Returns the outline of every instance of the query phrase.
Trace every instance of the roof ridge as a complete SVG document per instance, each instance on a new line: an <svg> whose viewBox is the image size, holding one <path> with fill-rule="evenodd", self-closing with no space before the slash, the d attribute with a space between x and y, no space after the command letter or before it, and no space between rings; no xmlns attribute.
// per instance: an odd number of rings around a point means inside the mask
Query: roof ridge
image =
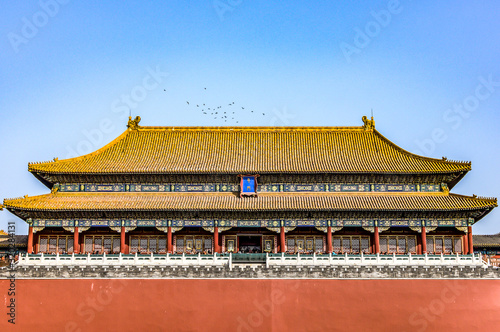
<svg viewBox="0 0 500 332"><path fill-rule="evenodd" d="M45 164L54 163L52 164L60 163L58 164L65 163L71 161L75 161L85 159L101 153L116 144L123 139L132 131L131 129L127 129L121 134L110 142L105 145L102 147L94 151L84 155L71 158L63 159L59 160L58 158L54 158L52 161L40 162L34 162L28 163L28 171L32 171L34 165Z"/></svg>
<svg viewBox="0 0 500 332"><path fill-rule="evenodd" d="M335 130L348 131L365 131L362 126L138 126L138 128L133 130L140 131L169 131L167 130L176 131L174 130L183 131L272 131L287 131L291 130L296 131L331 131Z"/></svg>
<svg viewBox="0 0 500 332"><path fill-rule="evenodd" d="M443 163L456 164L460 164L471 165L471 161L464 161L448 160L448 159L444 157L440 159L436 158L427 157L415 154L404 149L397 145L393 142L387 138L378 131L375 129L373 129L374 134L378 135L380 138L393 147L403 153L408 155L412 157L415 157L422 160L427 160L439 162Z"/></svg>

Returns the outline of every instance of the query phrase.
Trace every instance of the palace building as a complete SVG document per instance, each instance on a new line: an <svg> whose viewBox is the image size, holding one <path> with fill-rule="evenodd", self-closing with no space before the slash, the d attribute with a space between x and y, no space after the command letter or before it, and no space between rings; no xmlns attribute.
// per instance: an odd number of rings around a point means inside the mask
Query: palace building
<svg viewBox="0 0 500 332"><path fill-rule="evenodd" d="M423 157L407 152L384 137L376 130L374 120L363 117L363 126L355 127L148 127L139 125L140 117L128 121L128 129L109 144L90 154L71 159L29 164L29 171L51 190L49 194L4 200L3 206L29 224L27 252L36 253L210 254L217 253L353 253L420 254L424 253L467 254L473 251L471 226L497 206L497 199L461 195L449 192L471 169L471 163Z"/></svg>

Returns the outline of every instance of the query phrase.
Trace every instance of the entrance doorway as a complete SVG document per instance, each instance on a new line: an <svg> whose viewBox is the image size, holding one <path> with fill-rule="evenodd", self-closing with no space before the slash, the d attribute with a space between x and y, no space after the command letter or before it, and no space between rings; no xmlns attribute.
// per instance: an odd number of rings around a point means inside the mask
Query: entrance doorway
<svg viewBox="0 0 500 332"><path fill-rule="evenodd" d="M262 236L240 236L242 235L238 236L239 248L239 252L242 253L260 253L262 252L261 241Z"/></svg>

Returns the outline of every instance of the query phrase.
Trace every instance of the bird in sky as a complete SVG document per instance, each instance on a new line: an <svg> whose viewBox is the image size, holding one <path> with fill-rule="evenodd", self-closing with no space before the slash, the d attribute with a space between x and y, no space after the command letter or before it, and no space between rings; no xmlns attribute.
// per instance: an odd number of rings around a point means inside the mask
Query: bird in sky
<svg viewBox="0 0 500 332"><path fill-rule="evenodd" d="M188 105L189 105L189 101L186 101Z"/></svg>
<svg viewBox="0 0 500 332"><path fill-rule="evenodd" d="M244 107L242 107L240 108L244 109Z"/></svg>
<svg viewBox="0 0 500 332"><path fill-rule="evenodd" d="M163 90L166 91L166 89Z"/></svg>
<svg viewBox="0 0 500 332"><path fill-rule="evenodd" d="M206 90L206 87L203 89Z"/></svg>
<svg viewBox="0 0 500 332"><path fill-rule="evenodd" d="M199 107L199 105L197 105L195 106Z"/></svg>

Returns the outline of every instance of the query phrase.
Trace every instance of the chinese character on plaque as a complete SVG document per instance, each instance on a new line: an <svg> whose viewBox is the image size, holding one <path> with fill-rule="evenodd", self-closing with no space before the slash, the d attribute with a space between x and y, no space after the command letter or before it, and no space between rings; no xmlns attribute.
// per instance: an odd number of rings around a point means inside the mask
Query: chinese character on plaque
<svg viewBox="0 0 500 332"><path fill-rule="evenodd" d="M257 175L241 175L240 188L240 196L248 195L247 196L257 195Z"/></svg>

